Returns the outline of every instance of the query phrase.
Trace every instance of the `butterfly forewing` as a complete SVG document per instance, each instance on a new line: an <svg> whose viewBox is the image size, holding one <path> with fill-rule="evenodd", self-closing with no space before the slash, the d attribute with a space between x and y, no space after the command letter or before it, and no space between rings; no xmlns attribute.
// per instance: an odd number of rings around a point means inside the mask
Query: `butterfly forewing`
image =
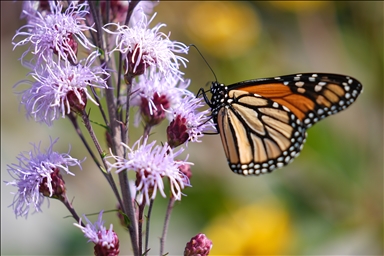
<svg viewBox="0 0 384 256"><path fill-rule="evenodd" d="M346 108L355 101L358 96L362 91L362 87L361 83L352 77L335 74L328 74L318 73L316 74L309 73L301 74L289 75L271 78L252 80L242 82L228 86L232 89L242 90L260 95L279 103L284 106L290 109L304 124L308 128L320 120L330 115L337 113Z"/></svg>
<svg viewBox="0 0 384 256"><path fill-rule="evenodd" d="M219 132L230 167L235 172L244 175L266 173L290 163L300 152L306 137L306 129L325 117L336 113L346 108L355 101L362 90L362 86L356 79L346 76L334 74L308 73L245 81L227 86L213 82L211 89L212 97L210 101L205 97L208 104L212 109L212 116Z"/></svg>

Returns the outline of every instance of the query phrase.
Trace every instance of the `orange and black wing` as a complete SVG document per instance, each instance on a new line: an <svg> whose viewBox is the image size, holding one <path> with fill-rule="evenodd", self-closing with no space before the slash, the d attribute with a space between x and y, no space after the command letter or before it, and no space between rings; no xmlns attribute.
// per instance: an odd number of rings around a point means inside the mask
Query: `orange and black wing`
<svg viewBox="0 0 384 256"><path fill-rule="evenodd" d="M320 120L328 116L339 112L345 109L354 102L362 90L362 86L360 82L351 77L337 74L311 73L290 75L278 77L262 79L246 81L229 86L229 88L243 91L259 95L272 100L290 109L304 124L308 128Z"/></svg>
<svg viewBox="0 0 384 256"><path fill-rule="evenodd" d="M212 109L212 115L217 126L230 167L236 173L246 175L270 172L291 162L300 152L306 137L306 129L325 117L336 113L346 108L355 101L362 90L362 85L356 79L346 76L334 74L308 73L245 81L227 86L214 83L211 88L212 96L211 101L206 100Z"/></svg>
<svg viewBox="0 0 384 256"><path fill-rule="evenodd" d="M230 96L234 99L230 106L220 108L217 117L217 127L219 131L230 168L236 173L246 175L255 175L270 172L291 162L295 157L299 155L306 137L306 131L301 121L287 108L278 103L266 98L236 90L230 90Z"/></svg>

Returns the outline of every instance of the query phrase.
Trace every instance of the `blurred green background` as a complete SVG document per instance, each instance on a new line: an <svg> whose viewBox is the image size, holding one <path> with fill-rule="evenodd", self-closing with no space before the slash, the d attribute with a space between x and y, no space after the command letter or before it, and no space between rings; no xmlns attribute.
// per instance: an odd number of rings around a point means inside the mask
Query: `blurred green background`
<svg viewBox="0 0 384 256"><path fill-rule="evenodd" d="M259 254L280 255L383 255L383 249L383 2L367 1L301 2L207 2L159 2L155 9L157 15L151 26L160 22L168 24L163 32L171 31L171 39L196 45L212 67L219 81L228 84L243 80L306 72L322 72L346 74L358 79L364 85L364 92L348 110L324 120L309 130L307 141L301 154L292 164L271 174L255 177L243 177L232 173L227 165L219 136L205 136L202 143L190 144L186 152L193 163L192 187L184 191L187 196L177 203L172 214L166 249L170 255L181 255L189 238L202 231L214 242L212 255L255 255ZM12 87L17 82L25 78L26 72L18 60L25 48L20 47L12 51L11 39L24 20L19 20L21 2L1 2L1 164L2 170L1 255L92 255L93 244L88 244L80 231L72 225L73 219L62 219L69 214L60 203L53 200L43 205L44 212L16 220L11 208L6 207L12 203L14 188L5 186L3 182L12 180L6 170L6 165L15 161L19 152L31 149L30 142L47 144L50 136L60 138L55 151L67 152L70 143L72 147L71 155L80 159L87 156L68 120L59 120L50 128L25 119L25 109L19 106L19 100ZM113 209L116 203L105 181L88 157L81 171L75 168L76 177L65 176L69 198L74 198L74 205L80 214ZM192 48L188 54L189 64L185 72L192 81L190 89L195 92L215 78L198 53ZM150 234L152 254L158 254L159 241L167 200L160 198L155 202ZM120 227L114 213L104 215L107 227L111 222L120 236L121 255L130 254L130 244L127 233ZM157 128L154 138L164 142L165 138L164 125ZM140 129L133 129L132 139L140 136ZM104 130L95 128L101 138Z"/></svg>

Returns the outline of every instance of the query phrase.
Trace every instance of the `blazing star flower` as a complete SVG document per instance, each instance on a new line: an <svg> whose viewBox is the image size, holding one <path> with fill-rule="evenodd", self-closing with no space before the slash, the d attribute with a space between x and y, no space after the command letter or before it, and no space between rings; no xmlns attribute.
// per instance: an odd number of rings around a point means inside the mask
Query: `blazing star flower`
<svg viewBox="0 0 384 256"><path fill-rule="evenodd" d="M103 211L100 211L98 220L94 224L84 215L85 220L86 219L87 223L85 227L81 226L81 219L79 223L74 223L75 226L81 229L84 234L86 238L89 238L88 242L92 242L95 244L94 249L95 255L118 255L120 251L119 246L119 240L117 235L113 229L113 224L111 224L108 231L104 226L104 222L102 218Z"/></svg>
<svg viewBox="0 0 384 256"><path fill-rule="evenodd" d="M77 61L77 56L78 41L87 49L91 47L95 47L82 32L90 30L97 31L94 29L84 24L84 16L88 13L87 9L88 5L86 2L79 4L72 2L64 12L62 12L63 6L55 1L49 1L50 9L49 13L34 12L30 2L22 13L27 17L28 24L21 27L13 38L14 41L17 36L26 36L26 38L18 42L13 42L14 48L30 43L30 47L21 56L22 61L27 53L31 52L39 65L42 60L47 61L53 58L53 54L58 55L59 59L69 60L74 63Z"/></svg>
<svg viewBox="0 0 384 256"><path fill-rule="evenodd" d="M179 168L186 164L192 164L185 161L176 161L175 158L182 153L183 149L174 152L166 142L164 146L155 146L156 140L147 145L147 138L145 138L141 145L141 139L134 143L133 147L131 148L123 143L121 144L127 148L129 152L126 159L116 156L112 157L117 161L113 164L109 164L109 172L113 167L119 172L132 170L136 172L136 187L137 191L142 193L146 203L149 205L151 199L155 199L157 191L158 190L165 199L166 196L164 189L163 176L169 179L172 195L177 200L181 200L182 190L186 186L190 186L189 179Z"/></svg>
<svg viewBox="0 0 384 256"><path fill-rule="evenodd" d="M27 117L32 117L38 122L44 122L51 127L53 121L60 117L60 115L64 118L66 114L69 114L71 110L80 111L85 108L87 99L98 105L88 92L87 86L102 88L107 88L106 80L109 76L108 72L99 66L92 66L98 55L95 51L86 60L82 60L79 64L75 66L71 65L68 61L63 64L52 61L46 64L44 72L35 71L32 75L36 81L33 83L29 81L20 81L32 84L30 88L21 92L22 96L21 104L25 105Z"/></svg>
<svg viewBox="0 0 384 256"><path fill-rule="evenodd" d="M170 119L172 118L172 114L166 111L180 104L183 95L193 95L190 91L186 90L190 83L190 79L181 81L174 75L167 78L162 74L158 72L151 74L149 71L148 73L138 77L137 81L133 81L132 94L130 101L131 106L138 106L139 110L136 115L135 120L135 125L138 126L142 117L146 123L151 125L155 125L161 122L164 118L168 117Z"/></svg>
<svg viewBox="0 0 384 256"><path fill-rule="evenodd" d="M75 175L69 171L69 166L80 166L81 161L71 157L68 152L61 154L53 151L53 145L59 140L57 139L52 141L45 153L40 151L40 142L39 145L32 144L34 148L32 151L22 153L21 152L17 158L19 162L18 164L7 165L7 171L15 180L5 184L17 187L18 190L15 194L12 206L17 219L18 216L23 216L27 217L31 206L35 209L35 212L41 212L41 206L43 203L45 196L61 198L65 192L64 182L58 172L59 169L64 171L68 174Z"/></svg>
<svg viewBox="0 0 384 256"><path fill-rule="evenodd" d="M204 105L203 100L192 95L186 95L182 100L169 111L173 113L174 118L170 124L167 129L168 142L172 147L176 147L185 142L191 141L192 142L200 142L199 138L203 136L203 132L208 130L215 129L212 120L209 115L210 111L207 110L203 111L196 111Z"/></svg>
<svg viewBox="0 0 384 256"><path fill-rule="evenodd" d="M166 25L160 23L151 29L148 28L155 15L148 21L147 17L140 7L135 15L136 23L131 27L126 26L113 23L106 24L103 28L106 32L116 36L116 48L111 52L118 50L124 55L125 63L125 74L133 77L144 73L149 66L152 66L156 68L165 75L174 74L179 77L183 74L179 69L180 63L185 67L188 60L185 58L177 55L174 53L187 53L188 47L183 43L172 41L168 38L170 36L158 31ZM107 28L111 26L111 30ZM141 13L141 20L139 17Z"/></svg>

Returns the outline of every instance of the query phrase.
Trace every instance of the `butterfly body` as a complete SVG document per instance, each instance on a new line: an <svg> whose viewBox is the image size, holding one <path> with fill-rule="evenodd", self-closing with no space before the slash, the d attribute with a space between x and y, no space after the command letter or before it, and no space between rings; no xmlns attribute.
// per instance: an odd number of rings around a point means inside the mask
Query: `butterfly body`
<svg viewBox="0 0 384 256"><path fill-rule="evenodd" d="M221 137L224 149L230 168L236 173L246 175L257 175L270 172L289 163L299 155L307 136L306 129L325 117L336 113L346 108L353 103L362 90L362 86L357 80L347 76L333 74L307 73L244 81L226 86L217 82L213 82L210 90L212 94L210 101L204 93L205 100L212 110L212 118Z"/></svg>

